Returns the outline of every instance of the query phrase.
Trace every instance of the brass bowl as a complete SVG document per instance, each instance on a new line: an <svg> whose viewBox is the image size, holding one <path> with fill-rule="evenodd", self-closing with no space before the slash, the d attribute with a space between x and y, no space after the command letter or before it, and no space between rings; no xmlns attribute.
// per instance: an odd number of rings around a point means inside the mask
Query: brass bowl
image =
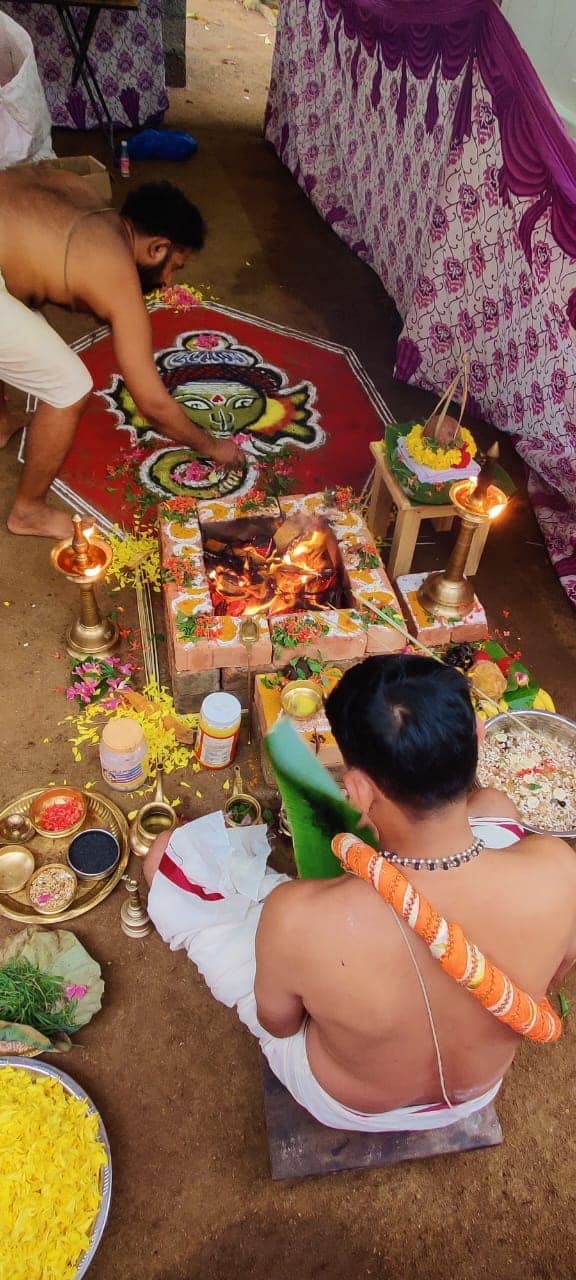
<svg viewBox="0 0 576 1280"><path fill-rule="evenodd" d="M26 813L20 812L15 812L7 816L0 825L0 836L9 843L14 844L25 844L34 837L35 833L34 827Z"/></svg>
<svg viewBox="0 0 576 1280"><path fill-rule="evenodd" d="M298 680L289 682L283 689L281 693L281 706L286 715L295 720L307 720L317 715L323 705L323 694L318 685L308 680Z"/></svg>
<svg viewBox="0 0 576 1280"><path fill-rule="evenodd" d="M35 861L33 853L22 845L7 845L0 849L0 892L15 893L22 889L27 883L35 869Z"/></svg>
<svg viewBox="0 0 576 1280"><path fill-rule="evenodd" d="M29 816L36 833L44 837L55 840L71 836L81 829L86 817L87 807L87 798L79 791L73 788L63 786L48 789L35 798L30 807ZM63 805L72 799L76 800L81 805L81 816L70 826L61 830L51 831L42 826L42 816L47 808L53 805Z"/></svg>
<svg viewBox="0 0 576 1280"><path fill-rule="evenodd" d="M238 792L229 797L224 806L224 813L225 821L227 826L242 829L240 828L259 824L262 818L262 811L261 806L257 799L247 793ZM237 821L234 816L234 806L239 805L244 806L246 810L241 819ZM248 816L250 821L245 821Z"/></svg>
<svg viewBox="0 0 576 1280"><path fill-rule="evenodd" d="M30 903L34 910L43 915L58 915L70 905L76 895L78 884L75 872L68 866L62 863L47 863L35 871L28 883L27 890ZM58 895L57 900L39 901L37 896L43 896L42 892L38 895L38 890L47 874L55 876L55 884L62 886L62 893Z"/></svg>

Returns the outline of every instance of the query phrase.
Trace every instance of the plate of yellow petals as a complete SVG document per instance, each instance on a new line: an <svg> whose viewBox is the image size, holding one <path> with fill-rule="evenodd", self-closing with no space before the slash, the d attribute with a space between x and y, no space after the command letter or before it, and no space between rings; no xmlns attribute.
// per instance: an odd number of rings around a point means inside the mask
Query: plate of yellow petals
<svg viewBox="0 0 576 1280"><path fill-rule="evenodd" d="M0 1276L10 1276L10 1280L82 1280L91 1265L105 1228L111 1200L112 1168L109 1143L101 1117L86 1092L64 1072L46 1063L8 1056L0 1060L0 1130L4 1150L10 1157L0 1165Z"/></svg>

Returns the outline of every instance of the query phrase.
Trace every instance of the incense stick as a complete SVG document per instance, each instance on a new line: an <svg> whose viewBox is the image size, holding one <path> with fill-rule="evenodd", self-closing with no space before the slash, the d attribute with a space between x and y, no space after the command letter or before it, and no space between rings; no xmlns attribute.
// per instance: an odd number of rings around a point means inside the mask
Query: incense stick
<svg viewBox="0 0 576 1280"><path fill-rule="evenodd" d="M141 637L144 662L144 670L147 686L153 682L160 685L158 656L149 583L138 574L138 582L136 588L136 594L138 615Z"/></svg>
<svg viewBox="0 0 576 1280"><path fill-rule="evenodd" d="M417 638L411 635L405 626L389 616L368 601L363 599L362 604L379 617L385 624L389 625L405 638L405 640L426 655L442 665L447 665L441 657ZM524 722L520 717L510 710L502 712L498 702L481 690L470 679L470 684L480 698L494 707L497 713L505 715L520 726L523 732L527 732L543 741L546 737Z"/></svg>

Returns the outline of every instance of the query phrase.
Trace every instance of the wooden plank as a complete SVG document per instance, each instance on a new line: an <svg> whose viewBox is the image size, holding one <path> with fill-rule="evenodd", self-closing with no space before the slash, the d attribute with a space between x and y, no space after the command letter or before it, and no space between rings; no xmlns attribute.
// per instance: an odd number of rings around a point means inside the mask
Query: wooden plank
<svg viewBox="0 0 576 1280"><path fill-rule="evenodd" d="M273 1180L298 1179L360 1169L377 1168L406 1161L452 1154L499 1145L503 1142L502 1131L493 1103L466 1119L443 1129L419 1132L363 1133L325 1128L297 1103L274 1075L265 1059L261 1057L264 1092L264 1101L270 1160Z"/></svg>

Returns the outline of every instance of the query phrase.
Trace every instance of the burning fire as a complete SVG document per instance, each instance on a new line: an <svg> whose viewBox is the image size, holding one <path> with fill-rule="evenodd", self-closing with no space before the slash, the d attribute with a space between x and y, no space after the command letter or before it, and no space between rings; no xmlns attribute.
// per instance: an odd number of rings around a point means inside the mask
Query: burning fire
<svg viewBox="0 0 576 1280"><path fill-rule="evenodd" d="M248 518L207 526L204 541L204 556L213 607L217 615L247 616L265 613L269 615L341 605L343 593L343 572L336 538L327 520L296 516L279 523L266 518Z"/></svg>

